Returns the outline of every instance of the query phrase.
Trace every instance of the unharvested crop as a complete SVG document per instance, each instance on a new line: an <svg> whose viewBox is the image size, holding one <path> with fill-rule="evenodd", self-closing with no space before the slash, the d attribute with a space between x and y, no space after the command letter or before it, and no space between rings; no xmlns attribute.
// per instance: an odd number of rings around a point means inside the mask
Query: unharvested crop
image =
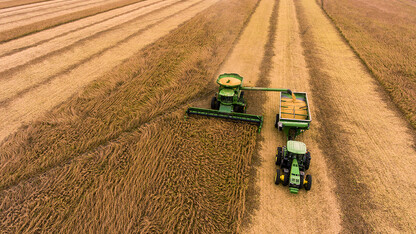
<svg viewBox="0 0 416 234"><path fill-rule="evenodd" d="M139 2L144 0L124 0L122 1L118 1L114 3L111 3L71 13L44 20L29 23L29 24L7 30L0 33L0 42L8 41L14 39L30 34L50 28L70 22L84 18L115 9L122 7Z"/></svg>
<svg viewBox="0 0 416 234"><path fill-rule="evenodd" d="M0 3L0 9L5 8L17 6L28 4L36 3L40 2L51 1L49 0L11 0L9 1L5 1Z"/></svg>
<svg viewBox="0 0 416 234"><path fill-rule="evenodd" d="M256 127L245 124L237 124L217 120L194 118L183 120L184 107L191 101L203 97L214 88L213 79L218 68L227 54L258 1L252 0L239 1L235 0L221 2L208 9L99 80L88 86L84 92L75 96L45 117L25 127L2 143L0 150L1 200L0 227L8 227L10 231L23 230L71 230L114 231L133 231L138 229L146 231L182 231L197 230L203 232L223 231L230 232L238 230L244 210L244 196L247 185L247 171L253 152L256 136Z"/></svg>
<svg viewBox="0 0 416 234"><path fill-rule="evenodd" d="M388 92L392 99L406 116L415 129L416 127L416 40L415 34L416 24L416 4L412 1L405 0L396 2L376 0L367 1L353 0L334 0L328 1L322 0L321 3L324 9L333 21L348 42L369 69Z"/></svg>
<svg viewBox="0 0 416 234"><path fill-rule="evenodd" d="M13 188L3 191L0 195L1 202L0 227L7 231L33 231L39 228L56 232L68 231L119 232L196 232L209 233L221 231L226 232L235 232L239 226L244 209L245 191L247 187L249 166L256 138L256 126L218 120L194 118L184 120L182 110L150 123L122 136L91 153L87 153L24 182Z"/></svg>

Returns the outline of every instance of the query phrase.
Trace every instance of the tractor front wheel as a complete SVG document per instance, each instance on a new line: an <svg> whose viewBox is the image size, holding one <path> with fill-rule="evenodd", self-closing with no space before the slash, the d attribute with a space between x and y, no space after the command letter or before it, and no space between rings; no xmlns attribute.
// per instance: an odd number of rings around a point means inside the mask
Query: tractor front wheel
<svg viewBox="0 0 416 234"><path fill-rule="evenodd" d="M217 97L213 97L211 103L211 109L218 110L220 105L217 99Z"/></svg>
<svg viewBox="0 0 416 234"><path fill-rule="evenodd" d="M234 108L234 112L243 113L245 113L245 106L243 106L235 105Z"/></svg>
<svg viewBox="0 0 416 234"><path fill-rule="evenodd" d="M280 182L280 170L278 169L277 168L274 181L277 186Z"/></svg>
<svg viewBox="0 0 416 234"><path fill-rule="evenodd" d="M305 187L305 190L309 191L311 189L312 183L312 177L311 175L307 175L306 178L307 183L306 183L304 187Z"/></svg>

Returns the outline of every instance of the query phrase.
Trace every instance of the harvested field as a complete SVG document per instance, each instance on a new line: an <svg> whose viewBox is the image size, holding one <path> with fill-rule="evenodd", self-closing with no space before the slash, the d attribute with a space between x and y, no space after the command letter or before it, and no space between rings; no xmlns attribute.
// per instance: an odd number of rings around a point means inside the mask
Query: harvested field
<svg viewBox="0 0 416 234"><path fill-rule="evenodd" d="M46 2L51 1L53 0L3 0L5 1L0 1L0 9L5 8L9 8L17 6L21 6L23 5L37 3L42 2Z"/></svg>
<svg viewBox="0 0 416 234"><path fill-rule="evenodd" d="M321 123L318 127L319 131L317 136L319 146L323 152L332 177L336 184L335 193L341 209L342 231L346 233L357 232L375 232L380 233L405 232L409 233L415 232L416 212L412 207L415 202L416 182L408 179L414 177L416 172L410 168L416 163L415 132L407 123L401 113L397 111L382 89L345 42L317 4L313 1L301 0L296 3L301 28L306 60L310 69L312 90L319 92L312 92L312 97L317 108L316 113L316 118Z"/></svg>
<svg viewBox="0 0 416 234"><path fill-rule="evenodd" d="M416 133L396 107L398 101L385 92L381 76L385 65L402 75L409 71L403 63L397 66L382 59L369 63L344 32L344 28L359 29L358 22L373 30L362 32L363 38L371 38L385 19L377 11L382 11L407 26L391 29L398 35L407 36L414 4L405 0L395 6L376 0L364 2L335 0L323 6L337 13L328 18L320 2L307 0L124 0L14 1L18 6L1 7L12 2L0 0L0 25L15 25L0 34L7 37L0 45L0 179L0 230L10 233L31 232L109 232L128 233L132 232L265 233L350 233L354 232L415 233L416 214L412 206L416 201L412 165L416 163ZM274 127L275 117L279 110L280 93L245 91L248 113L265 116L262 131L257 134L257 125L205 117L183 115L188 106L209 108L209 102L217 89L216 78L224 72L241 74L244 86L284 88L307 93L312 117L311 128L296 139L305 143L312 156L311 168L306 172L313 176L312 190L291 194L286 187L274 184L276 147L286 145L286 137ZM384 55L399 56L381 48L388 43L395 52L408 47L391 35L370 53L382 51ZM366 16L360 11L351 13L356 19L340 16L358 6L373 10ZM405 89L411 87L403 83L395 89ZM397 59L405 62L407 54ZM291 111L304 111L293 106ZM415 97L409 92L405 91L410 99ZM393 28L392 24L386 23L385 28ZM233 83L225 78L222 82Z"/></svg>
<svg viewBox="0 0 416 234"><path fill-rule="evenodd" d="M173 29L196 14L214 3L200 0L192 0L188 1L176 1L169 10L163 7L154 9L155 5L149 6L157 12L139 17L128 23L104 32L94 31L95 35L89 38L78 40L78 36L84 35L76 32L71 42L69 46L54 52L55 45L53 40L42 46L52 51L23 65L12 68L2 74L7 79L2 79L0 83L4 90L0 106L2 113L0 117L0 141L20 126L22 122L27 122L43 114L48 110L65 100L90 82L102 76L127 59L135 54L146 46L167 34ZM139 26L135 25L141 21L145 21ZM27 50L37 50L35 46ZM25 53L26 50L17 52L18 54ZM37 55L30 53L32 58ZM14 56L9 54L8 59Z"/></svg>
<svg viewBox="0 0 416 234"><path fill-rule="evenodd" d="M387 91L394 102L405 115L414 128L416 128L416 40L415 34L416 26L416 2L411 0L392 1L374 0L370 1L354 0L333 0L331 1L324 1L324 9L349 43L365 64Z"/></svg>
<svg viewBox="0 0 416 234"><path fill-rule="evenodd" d="M327 165L322 152L317 143L316 136L318 134L317 121L313 120L313 127L299 139L305 142L312 153L312 165L309 171L317 182L309 193L302 189L297 195L289 193L287 187L277 186L273 183L276 170L274 160L277 147L285 145L285 138L282 133L277 131L274 126L275 117L279 110L279 93L270 92L259 94L246 92L249 106L248 111L255 109L255 113L263 113L265 119L262 131L260 135L262 139L259 143L257 174L254 178L254 189L258 191L256 205L257 209L252 213L251 222L243 232L254 233L307 232L318 233L329 232L334 233L339 232L341 219L336 215L340 213L333 187L332 179L327 170ZM260 87L289 88L293 91L300 91L311 92L308 82L309 78L298 29L294 2L290 0L279 0L278 2L272 1L262 1L252 19L232 53L223 66L221 71L229 71L236 67L240 68L239 73L246 74L244 82ZM256 103L262 103L262 110L255 106ZM268 31L268 34L261 34L256 30ZM312 109L312 118L315 118L315 108ZM313 98L311 105L314 107ZM263 28L257 27L261 24Z"/></svg>
<svg viewBox="0 0 416 234"><path fill-rule="evenodd" d="M80 19L122 7L139 2L144 0L123 0L113 3L109 3L101 0L100 3L91 5L86 4L86 5L79 7L75 7L66 11L59 11L52 14L45 14L38 17L29 17L25 19L24 18L16 22L10 22L6 21L1 27L0 36L0 42L8 41L43 30L47 29L67 23ZM50 10L56 8L51 8L50 4L66 4L62 1L54 1L52 2L41 3L37 5L49 5L46 9ZM30 8L31 11L35 11L38 7L28 6L22 6L22 8ZM9 8L0 10L0 15L2 12L14 12ZM85 1L77 1L81 3ZM97 2L99 1L93 0L91 0ZM37 14L41 14L38 11Z"/></svg>

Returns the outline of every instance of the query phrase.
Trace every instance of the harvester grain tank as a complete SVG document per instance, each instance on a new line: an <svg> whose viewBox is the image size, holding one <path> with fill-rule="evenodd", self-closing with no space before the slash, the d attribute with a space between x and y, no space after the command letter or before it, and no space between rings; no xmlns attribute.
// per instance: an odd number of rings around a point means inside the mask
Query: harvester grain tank
<svg viewBox="0 0 416 234"><path fill-rule="evenodd" d="M263 116L259 115L246 114L247 103L244 98L244 90L255 91L267 91L284 92L289 95L293 94L290 89L271 88L249 87L243 87L243 77L234 73L225 73L218 76L216 83L219 85L219 89L211 101L211 109L208 109L192 107L188 108L187 114L194 114L229 119L258 123L260 132L263 122Z"/></svg>

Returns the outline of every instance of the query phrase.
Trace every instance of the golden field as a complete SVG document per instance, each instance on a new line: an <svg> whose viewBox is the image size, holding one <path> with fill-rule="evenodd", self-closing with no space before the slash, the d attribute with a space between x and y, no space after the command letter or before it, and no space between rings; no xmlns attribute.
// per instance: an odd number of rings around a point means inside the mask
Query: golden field
<svg viewBox="0 0 416 234"><path fill-rule="evenodd" d="M353 232L400 233L415 233L416 214L412 206L416 201L413 166L416 162L416 132L408 123L414 121L413 21L415 13L413 2L353 1L334 0L322 2L307 0L93 0L0 1L0 74L0 232L11 233L43 232L202 233L349 233ZM287 138L273 127L280 100L279 92L245 92L248 113L264 115L264 124L260 134L256 125L199 116L185 116L188 106L207 108L217 89L216 78L220 73L238 73L244 77L243 85L290 89L297 92L307 92L313 120L310 129L296 139L306 144L312 156L311 168L306 172L313 176L312 190L291 194L286 187L274 184L276 147L286 145Z"/></svg>
<svg viewBox="0 0 416 234"><path fill-rule="evenodd" d="M404 114L414 128L416 126L416 39L415 35L416 23L416 5L414 1L385 1L379 0L365 1L355 0L351 1L341 0L331 0L329 1L323 1L323 6L326 12L331 18L351 46L364 63L387 91L393 100Z"/></svg>

